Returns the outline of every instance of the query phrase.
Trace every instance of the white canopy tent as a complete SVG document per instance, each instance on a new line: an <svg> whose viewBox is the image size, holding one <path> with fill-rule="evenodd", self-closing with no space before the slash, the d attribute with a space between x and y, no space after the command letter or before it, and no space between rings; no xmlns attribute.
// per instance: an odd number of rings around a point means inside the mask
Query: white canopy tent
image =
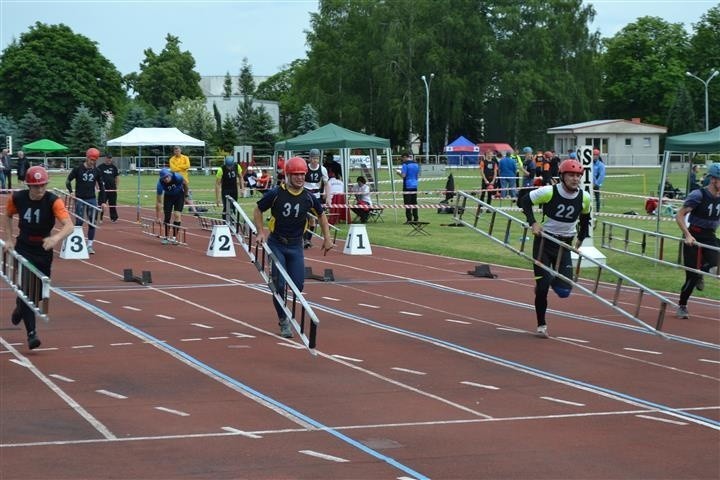
<svg viewBox="0 0 720 480"><path fill-rule="evenodd" d="M112 147L138 147L138 159L141 159L141 150L143 146L188 146L205 147L205 142L194 138L182 132L176 128L147 128L135 127L131 131L120 137L107 141L105 146ZM137 166L137 219L140 220L140 173L141 171L140 164L138 161Z"/></svg>

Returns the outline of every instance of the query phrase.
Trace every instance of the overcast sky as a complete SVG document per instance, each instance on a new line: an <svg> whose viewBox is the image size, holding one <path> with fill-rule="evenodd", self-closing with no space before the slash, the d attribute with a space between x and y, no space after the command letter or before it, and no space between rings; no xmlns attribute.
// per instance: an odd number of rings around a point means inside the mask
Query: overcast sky
<svg viewBox="0 0 720 480"><path fill-rule="evenodd" d="M0 50L4 48L37 21L49 24L61 23L97 42L100 52L114 64L123 75L138 70L147 47L158 53L164 48L166 34L171 33L181 38L181 49L191 51L196 61L196 70L202 75L224 75L227 71L236 76L246 56L255 75L272 75L294 59L306 57L305 31L309 29L309 13L317 11L317 0L173 0L0 0ZM610 36L641 16L654 15L673 23L682 22L689 31L705 12L718 3L710 0L593 0L584 2L593 4L597 12L595 22L590 26L591 30L599 30L603 36Z"/></svg>

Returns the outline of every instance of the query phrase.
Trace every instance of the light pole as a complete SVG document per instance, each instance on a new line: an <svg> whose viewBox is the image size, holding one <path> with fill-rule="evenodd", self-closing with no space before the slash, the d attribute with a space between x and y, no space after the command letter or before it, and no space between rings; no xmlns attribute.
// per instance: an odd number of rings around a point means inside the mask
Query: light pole
<svg viewBox="0 0 720 480"><path fill-rule="evenodd" d="M425 150L426 164L429 164L429 143L430 139L429 108L429 103L430 85L434 77L434 73L431 73L429 77L429 82L424 74L420 77L424 84L426 92L426 139Z"/></svg>
<svg viewBox="0 0 720 480"><path fill-rule="evenodd" d="M708 131L709 129L709 117L708 86L709 82L714 78L720 73L717 69L712 69L709 77L705 81L690 72L686 72L686 76L694 78L704 84L705 92L705 130Z"/></svg>

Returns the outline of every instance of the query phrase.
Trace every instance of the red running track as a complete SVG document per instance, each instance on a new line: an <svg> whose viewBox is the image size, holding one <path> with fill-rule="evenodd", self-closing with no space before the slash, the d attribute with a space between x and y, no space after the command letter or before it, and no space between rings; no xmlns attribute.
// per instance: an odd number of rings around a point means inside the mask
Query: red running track
<svg viewBox="0 0 720 480"><path fill-rule="evenodd" d="M0 479L68 478L305 478L309 479L430 478L717 478L720 471L718 424L720 417L720 302L691 299L691 320L666 319L669 341L645 332L593 299L577 293L564 301L551 296L548 320L552 339L535 337L531 271L493 266L496 280L468 276L472 262L372 246L373 256L343 256L341 244L325 257L315 248L307 251L307 263L316 273L332 267L336 282L306 281L305 293L320 318L317 356L312 356L295 341L280 339L270 298L258 274L238 247L237 258L210 258L205 255L209 237L187 217L189 246L162 246L129 220L102 226L90 261L55 259L50 323L39 325L43 347L30 353L24 344L24 332L8 323L13 299L7 287L0 292ZM122 268L152 271L153 283L147 286L122 282ZM650 304L640 315L650 323L657 313Z"/></svg>

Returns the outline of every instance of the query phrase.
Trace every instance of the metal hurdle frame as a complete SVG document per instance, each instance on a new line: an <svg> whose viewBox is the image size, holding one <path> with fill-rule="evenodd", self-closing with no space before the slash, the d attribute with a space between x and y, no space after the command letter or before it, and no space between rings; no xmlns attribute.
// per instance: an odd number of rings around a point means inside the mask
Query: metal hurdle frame
<svg viewBox="0 0 720 480"><path fill-rule="evenodd" d="M254 241L257 231L255 225L234 199L227 197L226 199L229 203L227 213L227 223L239 242L242 248L267 284L273 296L281 306L285 315L302 342L312 355L316 355L317 331L319 320L312 308L301 293L266 242L259 244ZM274 266L285 281L285 292L280 292L273 281L271 272ZM309 333L305 334L306 319L309 319ZM292 294L292 298L288 300L288 289ZM298 308L300 318L297 322Z"/></svg>
<svg viewBox="0 0 720 480"><path fill-rule="evenodd" d="M0 239L1 260L0 275L22 301L34 312L36 316L45 322L49 322L49 298L51 285L50 278L41 272L25 258L14 250L6 251L4 241Z"/></svg>
<svg viewBox="0 0 720 480"><path fill-rule="evenodd" d="M60 189L54 188L52 192L63 200L66 206L66 208L72 217L77 220L81 220L94 228L101 228L96 222L100 217L102 210L101 206L96 206L76 197L73 195ZM91 217L93 218L79 217L75 212L78 202L84 205L85 209L85 212L92 211Z"/></svg>
<svg viewBox="0 0 720 480"><path fill-rule="evenodd" d="M456 213L454 220L468 227L530 261L555 277L567 282L652 333L667 339L668 337L661 331L668 306L677 307L672 301L609 266L603 264L579 250L543 232L540 248L541 255L546 241L557 244L562 254L562 249L567 249L578 256L572 279L557 272L558 264L555 269L544 264L525 251L528 233L532 234L531 227L524 221L510 215L460 190L456 196ZM638 318L645 295L656 299L661 302L655 328ZM623 282L638 289L637 299L634 305L634 313L628 312L618 305ZM616 276L614 294L612 300L607 300L597 293L603 271ZM580 283L580 267L583 262L590 262L597 270L594 279L587 279L593 283L589 289ZM482 213L487 213L491 216L487 233L477 226ZM468 201L476 204L474 219L472 223L463 219L463 214L469 212L467 205ZM519 237L520 246L516 248L510 244L512 234ZM500 238L493 237L493 233L497 226L501 231ZM558 254L558 263L562 255Z"/></svg>
<svg viewBox="0 0 720 480"><path fill-rule="evenodd" d="M610 222L602 221L602 247L617 252L648 260L660 264L711 277L720 280L720 247L699 243L695 245L700 249L705 249L714 251L718 253L717 273L713 274L694 268L688 267L683 264L683 254L684 238L652 231L648 231L637 228ZM665 260L665 247L667 243L673 243L678 245L677 262ZM647 252L648 244L648 239L654 239L657 246L654 257ZM640 246L640 253L628 250L633 246ZM614 235L614 230L621 230L620 235ZM622 243L622 249L615 245L618 241ZM633 234L639 235L640 239L636 240Z"/></svg>
<svg viewBox="0 0 720 480"><path fill-rule="evenodd" d="M177 234L175 237L175 245L187 245L186 238L186 227L163 223L151 218L145 217L140 217L140 225L143 234L157 238L170 240L172 237L165 236L164 231L166 226L170 229L177 229Z"/></svg>

